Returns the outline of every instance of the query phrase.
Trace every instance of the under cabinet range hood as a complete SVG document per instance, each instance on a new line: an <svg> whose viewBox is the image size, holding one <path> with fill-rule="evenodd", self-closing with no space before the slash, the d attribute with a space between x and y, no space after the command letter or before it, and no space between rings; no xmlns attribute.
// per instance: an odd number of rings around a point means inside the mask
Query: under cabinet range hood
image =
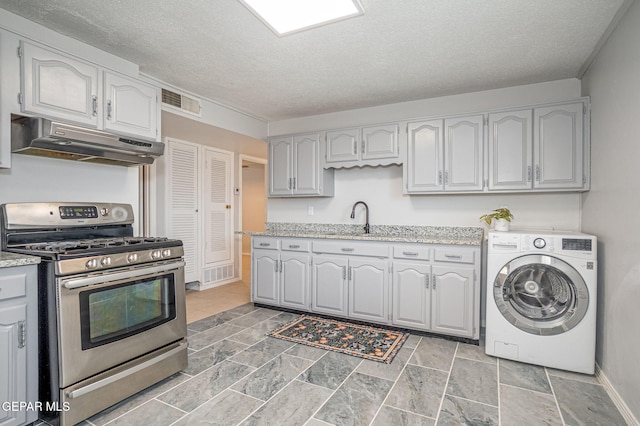
<svg viewBox="0 0 640 426"><path fill-rule="evenodd" d="M164 143L152 141L130 139L102 131L90 129L37 117L19 117L11 121L12 152L16 153L51 157L97 163L130 166L153 163L154 159L162 155L164 151Z"/></svg>

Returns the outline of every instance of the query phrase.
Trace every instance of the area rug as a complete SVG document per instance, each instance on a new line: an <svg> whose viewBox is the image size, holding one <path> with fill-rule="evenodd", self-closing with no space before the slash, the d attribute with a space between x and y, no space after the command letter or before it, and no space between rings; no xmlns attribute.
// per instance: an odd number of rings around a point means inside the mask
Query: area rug
<svg viewBox="0 0 640 426"><path fill-rule="evenodd" d="M327 350L346 354L379 362L390 363L400 349L407 338L408 333L339 321L325 318L303 315L295 320L267 333L267 336Z"/></svg>

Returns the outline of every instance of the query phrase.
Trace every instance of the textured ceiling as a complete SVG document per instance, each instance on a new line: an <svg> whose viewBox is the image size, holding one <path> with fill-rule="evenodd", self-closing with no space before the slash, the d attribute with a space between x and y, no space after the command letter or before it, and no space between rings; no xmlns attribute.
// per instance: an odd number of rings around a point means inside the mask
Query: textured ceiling
<svg viewBox="0 0 640 426"><path fill-rule="evenodd" d="M269 121L517 85L575 77L579 77L619 10L628 0L361 0L366 15L280 38L276 36L237 0L194 0L184 1L148 0L0 0L0 7L59 32L139 64L141 72L178 87Z"/></svg>

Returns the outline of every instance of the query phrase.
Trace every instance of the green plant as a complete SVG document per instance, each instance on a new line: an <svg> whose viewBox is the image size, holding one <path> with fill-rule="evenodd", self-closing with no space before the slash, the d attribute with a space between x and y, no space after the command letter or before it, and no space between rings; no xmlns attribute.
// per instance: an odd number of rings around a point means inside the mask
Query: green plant
<svg viewBox="0 0 640 426"><path fill-rule="evenodd" d="M493 219L504 219L509 222L515 217L513 215L508 208L504 207L496 209L491 213L485 214L479 218L484 221L490 225Z"/></svg>

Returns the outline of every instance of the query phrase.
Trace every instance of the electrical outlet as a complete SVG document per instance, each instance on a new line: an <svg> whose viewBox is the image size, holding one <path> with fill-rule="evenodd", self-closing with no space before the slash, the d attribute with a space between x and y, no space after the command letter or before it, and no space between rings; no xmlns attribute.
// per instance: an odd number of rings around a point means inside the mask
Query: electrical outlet
<svg viewBox="0 0 640 426"><path fill-rule="evenodd" d="M309 216L313 216L314 214L314 207L312 206L308 206L308 214Z"/></svg>

